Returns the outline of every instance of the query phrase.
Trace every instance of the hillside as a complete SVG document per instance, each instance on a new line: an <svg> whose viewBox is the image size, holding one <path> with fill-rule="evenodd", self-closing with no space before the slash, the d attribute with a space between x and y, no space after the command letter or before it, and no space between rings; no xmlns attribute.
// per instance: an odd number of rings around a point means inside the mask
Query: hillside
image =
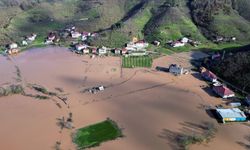
<svg viewBox="0 0 250 150"><path fill-rule="evenodd" d="M168 40L176 40L184 36L187 36L195 40L203 42L202 48L206 47L209 48L218 47L213 42L218 37L223 37L228 40L232 37L236 37L237 41L233 43L222 42L222 45L230 45L226 47L234 45L241 45L248 44L250 37L250 1L246 0L70 0L0 0L0 44L4 44L13 41L20 40L21 37L29 33L34 32L43 35L49 31L58 30L68 24L75 24L80 30L95 31L99 32L101 36L91 44L103 45L113 47L118 47L123 45L133 37L136 36L142 39L144 38L149 41L158 40L165 44Z"/></svg>

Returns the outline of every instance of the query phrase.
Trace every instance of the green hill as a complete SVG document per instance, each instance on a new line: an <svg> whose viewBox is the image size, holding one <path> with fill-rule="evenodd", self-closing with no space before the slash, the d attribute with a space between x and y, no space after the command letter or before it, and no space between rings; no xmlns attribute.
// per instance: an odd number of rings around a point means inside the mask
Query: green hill
<svg viewBox="0 0 250 150"><path fill-rule="evenodd" d="M149 41L158 40L165 44L168 40L175 40L185 36L191 37L193 39L206 43L201 47L218 47L212 42L218 37L222 37L226 38L237 37L236 43L225 43L221 45L240 45L247 44L250 39L250 1L246 0L93 0L4 0L0 0L0 44L4 44L11 41L16 41L26 34L33 32L43 35L50 31L60 29L68 24L75 24L80 30L95 31L99 32L101 36L91 43L98 45L103 45L111 47L119 47L123 45L133 37L136 36L142 39L144 38Z"/></svg>

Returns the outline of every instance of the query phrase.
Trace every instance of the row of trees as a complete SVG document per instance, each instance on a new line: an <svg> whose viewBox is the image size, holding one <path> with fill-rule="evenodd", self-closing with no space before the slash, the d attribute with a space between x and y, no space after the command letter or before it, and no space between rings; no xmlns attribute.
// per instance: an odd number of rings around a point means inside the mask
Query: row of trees
<svg viewBox="0 0 250 150"><path fill-rule="evenodd" d="M248 52L239 52L237 53L233 56L228 57L222 61L213 65L212 68L215 71L225 79L233 84L237 86L244 91L250 92L250 51L246 51Z"/></svg>

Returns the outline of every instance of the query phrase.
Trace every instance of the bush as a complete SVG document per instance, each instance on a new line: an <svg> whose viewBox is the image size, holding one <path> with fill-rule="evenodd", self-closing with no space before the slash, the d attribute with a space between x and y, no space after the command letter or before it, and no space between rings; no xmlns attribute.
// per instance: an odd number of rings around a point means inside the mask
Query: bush
<svg viewBox="0 0 250 150"><path fill-rule="evenodd" d="M0 88L0 97L12 95L16 94L20 94L24 93L24 88L20 85L11 85L5 88L1 87Z"/></svg>

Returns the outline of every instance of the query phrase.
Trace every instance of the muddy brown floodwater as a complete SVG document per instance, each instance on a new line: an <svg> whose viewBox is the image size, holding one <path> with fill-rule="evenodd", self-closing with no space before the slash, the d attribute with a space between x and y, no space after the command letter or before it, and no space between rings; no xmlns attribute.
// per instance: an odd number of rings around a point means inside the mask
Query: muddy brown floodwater
<svg viewBox="0 0 250 150"><path fill-rule="evenodd" d="M191 75L176 77L164 72L158 72L153 69L120 69L120 58L114 57L99 58L91 59L87 56L79 56L69 52L66 48L50 47L48 48L38 48L30 50L9 58L0 56L0 86L16 83L15 79L16 73L15 66L19 67L22 78L22 83L25 85L30 83L41 85L50 91L56 92L56 88L62 88L67 95L67 105L58 99L40 100L20 95L16 95L0 98L0 150L48 150L53 149L57 141L61 142L61 148L64 150L72 150L76 149L72 141L71 136L75 129L83 127L104 120L108 117L116 121L123 130L125 137L120 139L104 143L100 146L92 149L101 150L169 150L178 148L170 139L171 133L182 132L184 128L196 129L192 125L198 125L204 122L211 122L215 124L218 130L214 139L209 143L191 146L191 149L198 150L208 149L219 150L225 149L230 150L244 150L246 145L250 143L245 137L250 134L250 127L243 124L230 124L222 125L217 123L213 118L209 117L202 106L209 105L219 104L222 100L210 95L199 87L206 84ZM61 130L57 123L57 119L67 116L71 112L73 115L73 124L75 128L71 130L65 129ZM105 91L94 95L87 93L81 93L82 90L97 85L109 86ZM171 62L172 63L179 59L174 59L173 56L167 56L155 60L154 67L158 66L165 67ZM61 108L56 105L60 104Z"/></svg>

